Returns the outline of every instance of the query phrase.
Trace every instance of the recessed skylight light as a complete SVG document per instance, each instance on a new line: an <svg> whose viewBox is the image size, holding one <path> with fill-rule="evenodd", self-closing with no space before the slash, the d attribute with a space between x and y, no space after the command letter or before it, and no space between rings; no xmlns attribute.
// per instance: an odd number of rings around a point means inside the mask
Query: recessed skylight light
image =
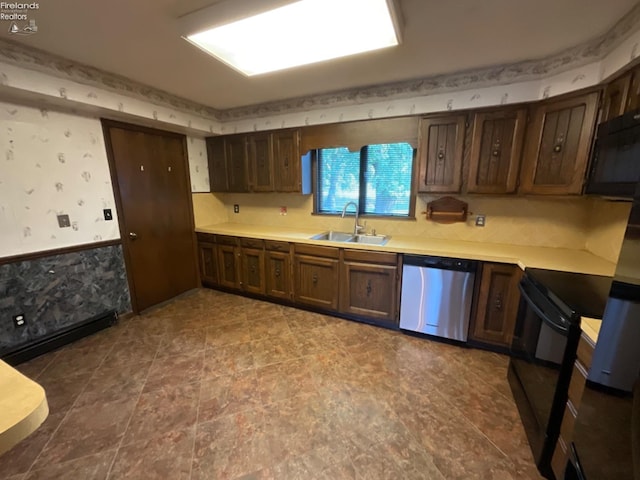
<svg viewBox="0 0 640 480"><path fill-rule="evenodd" d="M388 0L302 0L259 14L184 37L199 47L247 76L252 76L398 45L399 37L395 29L393 14Z"/></svg>

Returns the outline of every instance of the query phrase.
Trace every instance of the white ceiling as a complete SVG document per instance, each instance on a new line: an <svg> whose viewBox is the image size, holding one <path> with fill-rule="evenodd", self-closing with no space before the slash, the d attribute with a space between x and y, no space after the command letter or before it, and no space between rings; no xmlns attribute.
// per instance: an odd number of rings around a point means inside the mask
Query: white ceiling
<svg viewBox="0 0 640 480"><path fill-rule="evenodd" d="M404 23L402 44L395 48L251 78L245 77L194 47L179 37L177 17L217 2L209 0L48 0L40 3L40 9L31 16L37 20L38 34L21 37L10 35L4 27L0 32L0 37L19 42L81 63L124 76L136 81L213 108L224 109L370 86L546 57L588 41L606 32L636 4L637 0L397 0ZM331 25L314 25L313 19L300 19L308 24L310 35L331 35Z"/></svg>

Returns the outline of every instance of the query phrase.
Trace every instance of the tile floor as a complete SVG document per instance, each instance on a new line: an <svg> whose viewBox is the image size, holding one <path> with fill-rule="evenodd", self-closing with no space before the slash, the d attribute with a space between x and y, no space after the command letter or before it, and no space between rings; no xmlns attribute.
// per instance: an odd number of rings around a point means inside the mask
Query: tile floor
<svg viewBox="0 0 640 480"><path fill-rule="evenodd" d="M0 478L14 480L55 479L94 480L103 479L385 479L539 479L506 380L507 360L505 356L415 338L392 331L209 290L198 290L159 308L20 366L21 371L45 386L51 414L41 429L0 458Z"/></svg>

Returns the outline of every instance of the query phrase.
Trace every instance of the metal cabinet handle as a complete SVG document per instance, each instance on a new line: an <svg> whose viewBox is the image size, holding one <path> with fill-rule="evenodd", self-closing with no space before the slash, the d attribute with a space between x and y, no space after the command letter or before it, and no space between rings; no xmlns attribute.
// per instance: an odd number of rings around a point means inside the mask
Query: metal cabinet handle
<svg viewBox="0 0 640 480"><path fill-rule="evenodd" d="M368 279L366 288L367 296L370 296L372 291L371 280L369 280Z"/></svg>
<svg viewBox="0 0 640 480"><path fill-rule="evenodd" d="M312 277L312 282L315 284L317 284L318 280L318 277L316 273L314 273Z"/></svg>
<svg viewBox="0 0 640 480"><path fill-rule="evenodd" d="M492 152L492 156L496 157L500 156L500 148L501 146L499 141L496 141L494 144Z"/></svg>
<svg viewBox="0 0 640 480"><path fill-rule="evenodd" d="M129 238L132 240L136 240L137 238L137 234L134 232L130 232L129 234Z"/></svg>
<svg viewBox="0 0 640 480"><path fill-rule="evenodd" d="M279 268L276 268L275 271L275 273L274 273L276 277L280 277L281 273Z"/></svg>
<svg viewBox="0 0 640 480"><path fill-rule="evenodd" d="M554 153L560 153L562 150L562 144L558 143L560 144L556 144L553 149Z"/></svg>
<svg viewBox="0 0 640 480"><path fill-rule="evenodd" d="M494 304L496 310L502 310L503 304L502 294L500 293L496 295L496 298Z"/></svg>
<svg viewBox="0 0 640 480"><path fill-rule="evenodd" d="M445 154L443 150L442 149L438 151L437 157L439 160L443 160L445 158Z"/></svg>

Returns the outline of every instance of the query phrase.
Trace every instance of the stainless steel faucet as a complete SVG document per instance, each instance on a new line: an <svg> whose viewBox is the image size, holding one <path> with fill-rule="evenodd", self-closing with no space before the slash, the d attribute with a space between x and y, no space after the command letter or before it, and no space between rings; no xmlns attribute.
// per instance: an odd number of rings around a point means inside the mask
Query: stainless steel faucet
<svg viewBox="0 0 640 480"><path fill-rule="evenodd" d="M360 231L366 228L365 226L362 226L358 224L359 209L357 204L355 202L351 201L346 203L344 207L342 212L341 217L344 218L347 208L349 205L353 205L355 209L354 235L358 235Z"/></svg>

